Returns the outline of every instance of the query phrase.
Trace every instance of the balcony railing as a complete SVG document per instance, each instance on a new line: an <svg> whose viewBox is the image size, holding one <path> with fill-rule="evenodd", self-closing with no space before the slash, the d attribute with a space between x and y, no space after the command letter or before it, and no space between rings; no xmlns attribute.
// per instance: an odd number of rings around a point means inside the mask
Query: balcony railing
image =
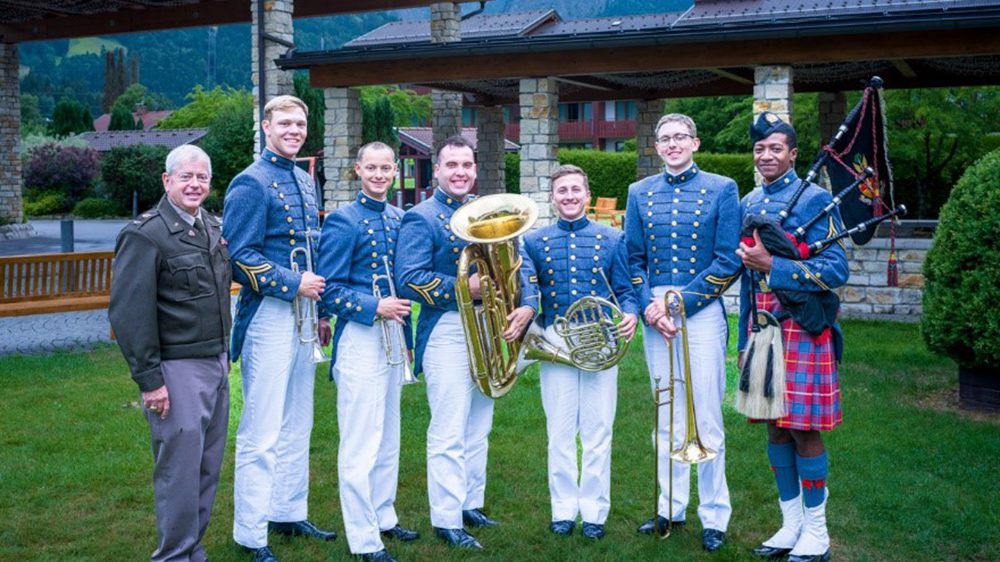
<svg viewBox="0 0 1000 562"><path fill-rule="evenodd" d="M564 122L559 123L559 133L560 141L590 141L596 136L601 139L608 138L629 138L636 135L636 123L633 119L626 121L586 121ZM505 126L505 134L506 138L516 143L520 143L520 123L512 123Z"/></svg>

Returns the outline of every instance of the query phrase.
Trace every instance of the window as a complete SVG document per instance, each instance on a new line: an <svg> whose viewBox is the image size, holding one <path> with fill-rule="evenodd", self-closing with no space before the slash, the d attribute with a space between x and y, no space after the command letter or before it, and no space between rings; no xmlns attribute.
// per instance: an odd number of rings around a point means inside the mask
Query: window
<svg viewBox="0 0 1000 562"><path fill-rule="evenodd" d="M475 126L477 121L476 116L476 112L475 108L467 107L462 107L462 125L467 127L471 126Z"/></svg>
<svg viewBox="0 0 1000 562"><path fill-rule="evenodd" d="M559 118L560 122L578 122L582 121L587 122L592 120L592 103L561 103L559 106Z"/></svg>

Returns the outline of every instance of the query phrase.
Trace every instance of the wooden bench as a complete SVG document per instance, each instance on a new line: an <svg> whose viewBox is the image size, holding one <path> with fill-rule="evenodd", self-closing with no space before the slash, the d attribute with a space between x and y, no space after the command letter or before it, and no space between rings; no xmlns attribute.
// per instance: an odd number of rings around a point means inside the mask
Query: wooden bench
<svg viewBox="0 0 1000 562"><path fill-rule="evenodd" d="M110 297L113 251L61 253L0 257L0 317L99 309L108 307Z"/></svg>
<svg viewBox="0 0 1000 562"><path fill-rule="evenodd" d="M613 197L597 197L595 204L587 207L587 214L590 219L597 221L604 220L608 220L611 226L620 228L622 225L622 217L626 211L617 209L617 198Z"/></svg>

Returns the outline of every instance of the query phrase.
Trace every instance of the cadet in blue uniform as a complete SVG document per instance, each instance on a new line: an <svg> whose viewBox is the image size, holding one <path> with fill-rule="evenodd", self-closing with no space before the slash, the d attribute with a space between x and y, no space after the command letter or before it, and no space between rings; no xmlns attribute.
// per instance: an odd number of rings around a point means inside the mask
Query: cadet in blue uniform
<svg viewBox="0 0 1000 562"><path fill-rule="evenodd" d="M561 364L542 361L540 380L543 406L546 414L548 439L548 474L552 515L551 532L560 535L571 535L577 516L582 516L584 537L602 539L610 505L612 429L616 408L618 366L595 373ZM632 339L637 324L638 304L630 281L624 239L620 231L589 220L584 213L590 198L588 178L583 170L575 166L568 165L557 168L550 178L551 200L559 216L557 223L526 234L522 253L536 274L531 280L539 285L542 313L540 320L549 342L563 341L554 331L553 321L581 297L591 295L618 302L625 316L619 327L625 339ZM582 445L582 470L577 461L577 435ZM615 295L609 295L609 282Z"/></svg>
<svg viewBox="0 0 1000 562"><path fill-rule="evenodd" d="M455 284L459 255L467 243L451 232L449 222L454 211L461 206L477 178L473 148L460 135L444 140L438 150L434 173L439 186L431 197L405 213L400 230L395 268L398 294L421 304L421 311L417 324L415 373L425 373L431 419L427 433L427 475L431 520L436 535L452 546L481 550L482 545L462 527L464 523L477 528L499 524L482 513L485 492L488 437L492 426L493 400L480 392L471 379L464 331L455 301ZM521 332L532 316L531 308L525 307L510 324L509 332ZM470 291L474 299L479 299L478 276L470 277Z"/></svg>
<svg viewBox="0 0 1000 562"><path fill-rule="evenodd" d="M318 301L325 284L322 278L306 269L305 259L298 257L299 272L292 271L289 251L306 245L307 235L314 250L319 246L318 212L312 179L295 165L294 158L305 140L307 108L302 101L291 96L278 96L266 104L262 123L267 147L260 157L233 180L226 194L223 228L231 253L234 279L242 285L233 330L232 359L241 358L243 408L236 439L234 498L234 541L254 552L254 560L277 560L267 545L268 530L282 534L310 536L326 540L336 538L335 533L318 530L307 518L309 443L313 420L313 389L316 369L311 359L312 345L302 343L294 322L292 301L297 297ZM323 339L329 340L329 324L323 321Z"/></svg>
<svg viewBox="0 0 1000 562"><path fill-rule="evenodd" d="M417 532L399 527L394 505L397 487L400 444L400 398L402 365L390 365L384 346L382 322L405 322L409 332L410 301L392 296L385 274L393 265L402 211L385 201L397 171L394 151L380 141L361 146L354 167L363 187L354 202L333 212L326 218L322 231L320 257L316 271L327 280L322 302L336 316L330 374L337 384L337 409L340 440L338 455L338 477L345 532L351 552L364 560L393 561L379 535L407 541L418 539ZM377 279L382 299L374 297L373 282ZM405 348L395 350L408 362L409 356Z"/></svg>
<svg viewBox="0 0 1000 562"><path fill-rule="evenodd" d="M739 232L739 208L737 184L731 179L700 170L692 158L700 143L693 120L682 114L667 114L657 122L656 150L665 164L664 173L642 179L629 187L625 226L631 272L645 314L644 344L651 381L659 374L662 387L668 383L669 361L674 360L677 377L682 376L681 346L676 344L674 358L669 357L666 339L677 335L674 318L666 313L662 296L670 288L681 292L686 312L694 402L702 444L718 452L716 459L698 464L699 514L703 528L703 545L709 552L721 548L732 511L725 472L725 440L721 406L725 391L725 358L728 328L721 295L738 278L739 262L735 255ZM670 448L682 445L686 431L686 401L676 398L674 406L674 445L660 447L660 486L659 515L640 526L639 532L665 531L669 517L675 526L684 523L690 494L690 465L676 462L673 467L673 506L667 506ZM660 442L669 443L669 414L661 411ZM678 379L676 396L684 397L683 381Z"/></svg>
<svg viewBox="0 0 1000 562"><path fill-rule="evenodd" d="M815 293L830 291L845 284L849 274L845 251L840 244L834 244L816 256L801 261L770 255L754 231L755 245L741 243L737 253L749 271L741 280L741 306L739 324L739 362L742 367L750 326L750 290L758 290L757 307L769 311L782 321L786 369L785 399L787 415L768 424L768 454L776 480L783 523L778 532L753 551L757 556L774 558L789 554L790 562L819 562L829 560L829 541L825 512L827 492L828 461L820 431L832 429L842 423L836 349L839 342L839 326L827 327L818 337L806 332L794 319L785 318L772 290L805 291ZM750 128L755 164L765 183L747 195L740 204L743 215L776 215L786 208L801 182L793 167L797 151L795 130L775 115L765 111ZM783 225L789 233L813 217L832 200L831 194L820 187L809 184L789 211ZM806 233L805 242L812 243L837 233L842 229L839 213L835 210L826 220L817 221ZM759 287L751 287L751 271Z"/></svg>

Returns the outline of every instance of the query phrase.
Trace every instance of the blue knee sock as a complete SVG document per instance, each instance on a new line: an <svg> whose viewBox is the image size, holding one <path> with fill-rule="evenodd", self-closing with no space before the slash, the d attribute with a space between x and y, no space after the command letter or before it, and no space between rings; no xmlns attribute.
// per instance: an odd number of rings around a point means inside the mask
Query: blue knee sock
<svg viewBox="0 0 1000 562"><path fill-rule="evenodd" d="M809 508L819 506L825 499L825 484L829 471L827 454L825 452L815 457L803 457L796 455L796 462L799 474L802 480L803 499L805 507Z"/></svg>
<svg viewBox="0 0 1000 562"><path fill-rule="evenodd" d="M790 442L780 444L768 443L767 452L776 481L780 500L787 501L799 496L799 477L796 465L795 443Z"/></svg>

